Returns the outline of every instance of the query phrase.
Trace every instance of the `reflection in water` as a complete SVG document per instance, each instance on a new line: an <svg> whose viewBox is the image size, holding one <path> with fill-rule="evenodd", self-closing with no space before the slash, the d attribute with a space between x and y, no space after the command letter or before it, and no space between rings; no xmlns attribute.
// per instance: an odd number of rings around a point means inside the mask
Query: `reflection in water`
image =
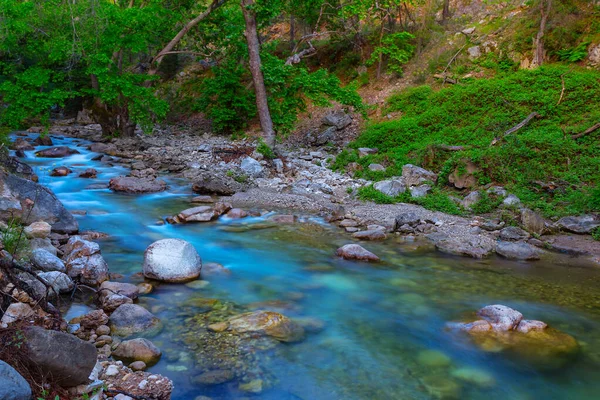
<svg viewBox="0 0 600 400"><path fill-rule="evenodd" d="M143 251L153 241L167 237L182 238L193 243L205 262L217 262L232 270L231 276L210 277L208 285L162 285L139 301L162 319L165 329L152 339L163 351L163 358L151 371L167 375L176 382L175 399L190 399L202 395L225 399L250 395L266 399L406 399L449 398L474 399L597 399L597 383L600 378L600 271L571 265L567 258L531 263L510 262L496 258L481 261L443 256L425 246L392 238L384 243L369 243L364 246L383 258L384 263L373 265L343 261L333 257L336 248L351 240L337 229L314 218L303 218L297 225L266 226L262 217L237 222L225 219L214 223L171 226L156 222L187 207L192 194L184 182L169 178L169 193L133 196L112 193L106 189L85 189L94 184L107 183L110 178L127 172L124 168L90 160L96 155L78 146L81 153L62 160L36 159L31 151L25 160L37 169L41 182L51 188L70 210L87 210L87 215L77 217L82 228L110 233L111 237L99 243L112 272L123 274L125 280L139 283ZM445 322L468 317L481 306L498 303L514 307L529 318L542 320L580 340L582 354L576 361L558 371L544 371L499 354L486 353L444 330ZM214 343L206 325L256 307L271 309L302 321L309 333L305 341L297 344L280 344L268 340L242 341L234 337ZM244 376L220 385L206 386L207 375L199 378L218 354L225 369L231 367ZM66 164L76 172L64 178L49 177L51 168ZM97 179L79 179L76 174L92 166L99 171ZM87 143L65 138L60 144L73 146ZM73 307L68 316L83 311Z"/></svg>

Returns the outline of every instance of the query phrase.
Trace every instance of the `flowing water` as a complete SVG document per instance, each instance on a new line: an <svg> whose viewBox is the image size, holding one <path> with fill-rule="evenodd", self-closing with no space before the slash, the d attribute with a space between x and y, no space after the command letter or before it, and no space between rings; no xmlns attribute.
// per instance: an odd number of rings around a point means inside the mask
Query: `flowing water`
<svg viewBox="0 0 600 400"><path fill-rule="evenodd" d="M161 238L182 238L194 244L204 262L218 262L233 271L230 277L211 278L207 286L162 284L139 301L161 319L165 328L151 340L163 350L162 360L149 371L169 376L175 383L174 399L191 399L203 395L216 399L254 398L271 399L422 399L449 398L472 399L600 399L600 270L563 258L533 263L510 262L496 258L483 260L449 257L395 237L383 243L364 244L385 261L377 265L342 261L333 256L336 248L352 240L339 229L311 216L303 216L297 224L255 230L229 229L235 222L223 218L211 224L165 225L160 220L190 206L191 190L185 182L166 177L170 189L165 193L142 195L124 195L91 186L128 172L125 168L95 161L84 140L53 137L55 144L75 147L82 153L63 159L38 159L29 151L23 161L34 167L42 183L52 189L69 210L86 210L87 215L77 216L82 230L90 229L108 233L110 238L99 242L112 273L124 274L123 280L138 284L145 247ZM302 343L246 346L240 358L249 380L263 380L263 393L247 393L241 390L239 380L215 386L194 385L193 377L205 371L202 353L211 345L199 320L208 309L229 311L256 306L274 307L286 315L324 325L324 329L311 331ZM555 371L539 368L502 354L485 352L443 329L447 321L460 319L485 305L501 303L513 307L529 318L542 320L579 340L582 352L577 359ZM64 164L76 172L66 177L49 177L51 169ZM77 174L90 166L99 171L97 179L80 179ZM67 316L85 312L86 306L74 305ZM243 220L247 225L260 224L265 217Z"/></svg>

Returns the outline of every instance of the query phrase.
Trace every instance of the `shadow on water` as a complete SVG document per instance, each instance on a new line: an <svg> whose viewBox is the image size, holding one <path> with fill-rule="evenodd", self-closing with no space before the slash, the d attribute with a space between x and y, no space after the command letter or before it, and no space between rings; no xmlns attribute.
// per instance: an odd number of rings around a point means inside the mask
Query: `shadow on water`
<svg viewBox="0 0 600 400"><path fill-rule="evenodd" d="M193 243L205 262L218 262L233 271L230 277L210 278L208 286L180 285L159 285L153 293L139 300L163 321L164 330L152 339L163 351L163 359L149 371L168 375L176 384L173 399L192 399L203 394L219 400L247 396L265 399L417 399L440 398L481 399L597 399L600 376L600 270L577 266L568 258L532 263L511 262L496 258L481 261L446 256L432 251L428 246L392 238L383 243L364 244L385 261L377 265L343 261L333 256L335 249L351 240L341 231L314 217L304 217L298 225L266 226L262 217L237 222L222 219L214 223L170 226L157 222L189 206L192 191L182 182L168 177L169 193L135 196L116 194L106 189L89 189L90 185L107 184L110 178L128 172L124 167L91 160L96 155L85 149L86 142L66 138L59 144L77 147L81 154L58 160L35 158L34 152L27 152L24 160L37 170L41 183L50 187L70 210L85 210L88 214L77 217L82 228L110 233L110 238L99 243L112 272L122 274L128 282L139 282L144 249L155 240L169 237L182 238ZM447 322L469 316L483 305L501 303L515 308L531 319L539 319L577 338L583 350L577 359L555 371L545 371L499 354L482 351L443 329ZM265 341L229 343L239 352L234 355L220 343L212 343L206 329L206 321L257 308L272 309L308 322L313 328L302 343L284 344ZM196 384L194 378L205 371L208 358L222 353L222 364L234 366L246 376L242 389L238 380L215 386ZM64 164L76 172L64 178L50 177L50 169ZM76 173L92 167L99 171L96 179L79 179ZM87 311L83 305L74 305L67 316ZM252 394L253 387L264 384L261 394Z"/></svg>

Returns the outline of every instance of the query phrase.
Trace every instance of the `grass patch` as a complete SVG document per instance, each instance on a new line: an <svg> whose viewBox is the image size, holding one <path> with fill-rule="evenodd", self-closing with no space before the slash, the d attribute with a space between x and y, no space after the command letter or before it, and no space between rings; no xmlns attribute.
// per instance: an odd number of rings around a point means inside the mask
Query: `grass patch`
<svg viewBox="0 0 600 400"><path fill-rule="evenodd" d="M448 195L437 188L434 188L431 193L424 197L417 198L413 198L408 190L398 196L394 197L386 195L378 191L371 185L359 188L358 192L358 196L361 200L368 201L372 201L378 204L384 204L405 203L416 204L433 211L439 211L450 214L457 215L464 215L463 211Z"/></svg>

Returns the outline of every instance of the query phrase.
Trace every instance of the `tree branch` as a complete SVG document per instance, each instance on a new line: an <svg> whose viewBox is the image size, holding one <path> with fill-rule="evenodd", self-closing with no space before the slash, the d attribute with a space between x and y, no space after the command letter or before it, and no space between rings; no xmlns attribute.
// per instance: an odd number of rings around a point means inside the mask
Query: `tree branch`
<svg viewBox="0 0 600 400"><path fill-rule="evenodd" d="M533 112L527 116L524 120L512 128L508 130L503 134L501 138L496 138L491 142L490 146L494 146L499 140L521 129L528 124L534 118L539 118L540 116L537 112Z"/></svg>
<svg viewBox="0 0 600 400"><path fill-rule="evenodd" d="M581 133L574 135L571 136L571 138L575 140L591 133L599 129L600 129L600 122Z"/></svg>

